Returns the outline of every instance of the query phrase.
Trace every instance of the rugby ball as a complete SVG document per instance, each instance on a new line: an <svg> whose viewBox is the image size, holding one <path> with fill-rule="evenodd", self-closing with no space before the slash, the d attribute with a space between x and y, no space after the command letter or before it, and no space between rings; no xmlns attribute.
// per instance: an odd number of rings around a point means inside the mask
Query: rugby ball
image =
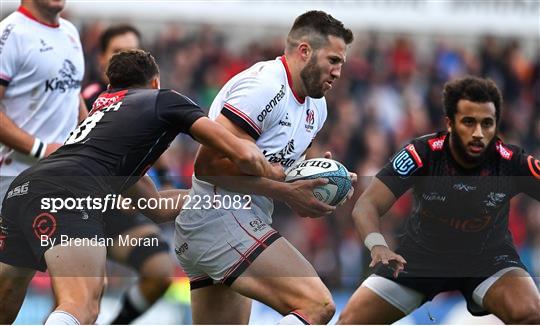
<svg viewBox="0 0 540 326"><path fill-rule="evenodd" d="M350 189L352 188L352 183L347 169L340 163L332 159L320 158L316 158L298 162L286 171L285 182L293 182L299 180L307 180L321 178L325 178L330 181L325 185L317 187L313 190L314 196L321 201L332 206L338 205L344 202Z"/></svg>

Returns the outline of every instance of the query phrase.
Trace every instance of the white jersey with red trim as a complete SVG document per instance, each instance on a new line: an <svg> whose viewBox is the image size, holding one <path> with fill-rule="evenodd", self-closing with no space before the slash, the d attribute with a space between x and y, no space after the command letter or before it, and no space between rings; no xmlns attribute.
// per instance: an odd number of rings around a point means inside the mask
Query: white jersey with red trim
<svg viewBox="0 0 540 326"><path fill-rule="evenodd" d="M63 143L77 124L78 119L80 87L84 72L84 57L77 29L68 20L60 19L59 25L47 25L37 21L25 8L21 7L13 13L0 22L0 85L7 87L4 96L0 103L0 108L17 126L33 136L39 138L45 143ZM17 152L0 143L0 176L15 176L35 163L35 159L25 154Z"/></svg>
<svg viewBox="0 0 540 326"><path fill-rule="evenodd" d="M210 108L209 117L214 120L221 113L252 137L270 163L281 163L285 169L290 167L305 154L312 141L323 125L327 116L327 106L324 98L316 99L308 97L301 99L293 92L292 83L285 56L270 61L260 62L237 75L227 82L215 98ZM230 196L239 195L214 186L193 177L193 193L200 195L215 195ZM255 209L259 216L267 218L269 224L273 210L273 203L271 199L261 196L252 196L251 209Z"/></svg>

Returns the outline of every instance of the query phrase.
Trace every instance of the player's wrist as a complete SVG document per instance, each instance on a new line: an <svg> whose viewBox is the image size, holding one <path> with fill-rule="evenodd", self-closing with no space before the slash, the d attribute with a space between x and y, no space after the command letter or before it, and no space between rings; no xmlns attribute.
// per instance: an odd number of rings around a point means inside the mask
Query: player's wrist
<svg viewBox="0 0 540 326"><path fill-rule="evenodd" d="M388 245L385 240L383 235L377 232L373 232L368 234L364 240L364 243L367 248L371 251L372 250L374 246L383 246L388 248Z"/></svg>
<svg viewBox="0 0 540 326"><path fill-rule="evenodd" d="M42 159L45 155L47 147L47 144L37 137L36 138L35 136L33 145L28 155L38 159Z"/></svg>

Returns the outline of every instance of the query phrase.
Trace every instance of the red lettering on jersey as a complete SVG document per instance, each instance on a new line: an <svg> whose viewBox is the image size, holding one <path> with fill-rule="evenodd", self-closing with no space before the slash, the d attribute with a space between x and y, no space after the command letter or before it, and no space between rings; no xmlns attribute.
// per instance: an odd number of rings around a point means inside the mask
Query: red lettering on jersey
<svg viewBox="0 0 540 326"><path fill-rule="evenodd" d="M432 151L441 151L443 148L444 142L446 138L446 134L442 136L437 138L429 139L428 142L429 146Z"/></svg>
<svg viewBox="0 0 540 326"><path fill-rule="evenodd" d="M89 115L91 115L97 111L101 110L109 106L122 100L125 96L128 91L129 90L123 90L118 92L112 93L102 93L95 101L92 106L92 110L90 111Z"/></svg>
<svg viewBox="0 0 540 326"><path fill-rule="evenodd" d="M496 144L496 148L499 153L501 156L503 158L507 160L511 160L513 153L510 149L503 145L503 144L499 139Z"/></svg>
<svg viewBox="0 0 540 326"><path fill-rule="evenodd" d="M407 146L406 147L407 151L410 153L417 164L418 168L422 167L423 165L422 161L420 157L416 151L414 146L415 145L411 144Z"/></svg>
<svg viewBox="0 0 540 326"><path fill-rule="evenodd" d="M527 160L529 169L532 174L535 178L540 179L540 161L536 159L535 160L532 156L528 156Z"/></svg>

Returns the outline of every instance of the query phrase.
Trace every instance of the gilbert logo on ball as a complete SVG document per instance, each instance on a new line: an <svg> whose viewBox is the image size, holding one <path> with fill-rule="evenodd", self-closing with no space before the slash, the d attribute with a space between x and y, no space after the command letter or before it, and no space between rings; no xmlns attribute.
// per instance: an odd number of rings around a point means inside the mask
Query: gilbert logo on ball
<svg viewBox="0 0 540 326"><path fill-rule="evenodd" d="M328 184L314 188L314 196L323 202L333 206L340 204L346 199L348 193L352 186L348 170L340 163L334 160L323 158L316 158L298 162L292 167L286 171L285 182L293 182L299 180L308 180L320 178L325 178L329 180Z"/></svg>

